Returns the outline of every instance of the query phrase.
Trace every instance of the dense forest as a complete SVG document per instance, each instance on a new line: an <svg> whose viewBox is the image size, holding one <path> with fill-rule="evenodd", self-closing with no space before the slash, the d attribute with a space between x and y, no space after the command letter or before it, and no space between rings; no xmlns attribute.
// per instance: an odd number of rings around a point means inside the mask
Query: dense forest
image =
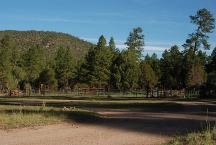
<svg viewBox="0 0 216 145"><path fill-rule="evenodd" d="M190 34L182 46L173 45L170 49L164 51L160 60L156 54L143 56L143 52L145 47L143 30L139 27L133 29L129 34L128 38L125 43L127 48L121 51L115 46L115 42L112 36L108 43L103 34L99 39L96 45L83 41L79 39L63 33L45 32L29 31L25 32L11 31L4 31L0 32L0 88L2 92L14 89L24 90L28 86L37 89L43 84L49 87L50 90L67 89L72 89L78 87L84 87L114 89L124 91L139 89L143 89L148 92L153 89L174 90L189 89L200 90L200 95L207 96L216 96L216 46L210 56L203 50L212 48L208 42L209 34L213 32L215 26L214 23L215 21L213 15L206 9L199 9L196 14L190 17L190 22L196 26L196 30Z"/></svg>

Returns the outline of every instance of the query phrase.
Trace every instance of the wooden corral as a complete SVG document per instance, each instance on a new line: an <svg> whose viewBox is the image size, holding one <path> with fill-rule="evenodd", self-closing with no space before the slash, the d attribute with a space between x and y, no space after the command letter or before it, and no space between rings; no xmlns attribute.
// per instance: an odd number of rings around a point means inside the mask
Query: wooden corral
<svg viewBox="0 0 216 145"><path fill-rule="evenodd" d="M40 84L39 93L40 94L45 95L46 92L49 92L49 86L44 84Z"/></svg>
<svg viewBox="0 0 216 145"><path fill-rule="evenodd" d="M13 96L17 97L21 95L20 94L19 90L10 90L9 95L9 96Z"/></svg>
<svg viewBox="0 0 216 145"><path fill-rule="evenodd" d="M101 95L105 94L105 88L79 88L75 91L77 91L78 95Z"/></svg>

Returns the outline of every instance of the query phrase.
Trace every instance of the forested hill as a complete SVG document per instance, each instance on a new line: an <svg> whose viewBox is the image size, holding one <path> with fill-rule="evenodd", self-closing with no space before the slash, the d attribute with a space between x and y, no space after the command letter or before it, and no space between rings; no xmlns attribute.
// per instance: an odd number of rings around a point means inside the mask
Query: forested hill
<svg viewBox="0 0 216 145"><path fill-rule="evenodd" d="M69 47L75 59L78 59L83 57L88 51L88 50L93 44L68 34L56 32L34 31L19 31L11 30L7 30L5 31L0 31L0 40L6 35L7 35L14 41L15 41L17 47L24 51L29 48L34 44L38 44L41 47L45 49L47 49L48 55L49 53L52 57L58 49L58 48L63 47Z"/></svg>

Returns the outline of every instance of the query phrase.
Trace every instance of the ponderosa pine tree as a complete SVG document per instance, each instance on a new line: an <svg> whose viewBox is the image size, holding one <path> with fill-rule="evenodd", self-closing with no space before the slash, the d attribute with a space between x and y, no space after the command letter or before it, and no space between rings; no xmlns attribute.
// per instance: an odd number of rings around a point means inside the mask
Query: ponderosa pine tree
<svg viewBox="0 0 216 145"><path fill-rule="evenodd" d="M40 86L34 86L35 81L39 76L39 75L41 72L45 67L46 63L46 59L44 51L40 46L36 45L32 45L32 47L27 50L24 54L23 56L23 60L22 65L23 63L23 69L25 70L26 76L25 82L30 84L35 87L37 88Z"/></svg>
<svg viewBox="0 0 216 145"><path fill-rule="evenodd" d="M210 61L208 65L207 66L207 71L210 72L214 72L215 71L216 73L216 47L215 47L211 54L210 59Z"/></svg>
<svg viewBox="0 0 216 145"><path fill-rule="evenodd" d="M191 22L192 23L196 25L197 27L195 32L191 34L189 34L189 38L187 39L185 44L183 46L186 48L192 48L195 53L202 45L204 47L202 48L209 49L210 47L210 45L208 41L209 36L206 34L211 33L212 33L215 26L214 24L215 20L211 12L204 8L197 11L196 15L192 16L190 16Z"/></svg>
<svg viewBox="0 0 216 145"><path fill-rule="evenodd" d="M11 73L12 69L12 62L11 64L12 56L12 47L13 47L11 42L9 36L5 36L1 41L0 46L0 79L2 90L7 90L11 88L12 87L14 87L13 77Z"/></svg>
<svg viewBox="0 0 216 145"><path fill-rule="evenodd" d="M19 88L19 86L18 85L21 80L24 79L25 74L22 68L21 59L21 52L19 52L15 44L11 39L10 37L6 35L3 38L1 41L0 46L0 78L1 78L0 80L2 88L15 89Z"/></svg>
<svg viewBox="0 0 216 145"><path fill-rule="evenodd" d="M113 53L114 52L116 51L116 45L113 37L111 37L109 43L109 47Z"/></svg>
<svg viewBox="0 0 216 145"><path fill-rule="evenodd" d="M196 15L192 16L190 16L191 22L192 23L196 25L197 27L195 32L191 34L189 34L189 38L187 39L185 44L183 46L185 47L184 56L184 60L183 64L184 68L185 87L187 87L196 86L190 84L200 84L198 83L188 83L190 82L194 82L193 79L199 77L194 73L194 70L200 71L200 75L199 78L203 78L204 80L203 74L206 74L202 71L205 71L202 66L205 65L206 61L205 54L200 51L197 51L201 48L208 49L210 48L210 45L208 41L209 36L206 34L211 33L212 33L215 26L214 23L215 20L211 12L204 8L197 11ZM198 82L206 82L203 80ZM195 66L199 68L194 68ZM195 75L196 76L191 76L191 75Z"/></svg>
<svg viewBox="0 0 216 145"><path fill-rule="evenodd" d="M118 88L124 91L133 89L138 88L138 82L140 73L139 68L139 64L142 53L142 51L144 47L144 35L142 34L142 30L139 26L138 28L134 28L132 32L130 32L130 33L127 40L125 44L127 45L127 50L121 52L121 55L119 55L116 61L117 61L115 68L119 70L116 70L115 78L116 78L115 82L118 83L115 85L119 87Z"/></svg>
<svg viewBox="0 0 216 145"><path fill-rule="evenodd" d="M118 68L117 68L120 58L120 54L121 54L117 48L116 47L115 42L113 37L111 37L109 43L109 47L111 51L112 55L112 57L110 69L110 77L109 84L110 88L115 89L120 89L118 83L119 78L118 75L119 77Z"/></svg>
<svg viewBox="0 0 216 145"><path fill-rule="evenodd" d="M90 86L90 81L92 73L94 69L94 65L93 65L95 61L95 47L91 47L93 48L90 48L84 59L80 64L80 66L77 66L75 70L76 77L77 83L77 84L81 84L82 85L86 84Z"/></svg>
<svg viewBox="0 0 216 145"><path fill-rule="evenodd" d="M126 50L119 53L119 54L116 58L113 63L112 70L113 76L112 80L116 88L122 91L125 91L138 88L139 70L139 63L137 60L136 53L133 52L135 51Z"/></svg>
<svg viewBox="0 0 216 145"><path fill-rule="evenodd" d="M74 69L75 63L70 50L69 48L59 48L59 49L55 58L55 64L54 66L56 74L56 77L58 81L58 88L62 89L66 89L70 87L70 78L71 80L74 76Z"/></svg>
<svg viewBox="0 0 216 145"><path fill-rule="evenodd" d="M145 89L147 93L146 96L147 97L149 97L149 94L150 90L154 88L157 84L158 79L157 76L156 76L154 71L150 65L144 61L143 60L140 64L140 70L139 85L142 89Z"/></svg>
<svg viewBox="0 0 216 145"><path fill-rule="evenodd" d="M171 47L171 49L169 50L165 50L162 56L161 61L161 78L160 80L162 85L164 89L178 89L183 88L184 78L183 80L182 72L183 74L182 65L183 56L182 54L179 50L178 46L174 45L176 46Z"/></svg>
<svg viewBox="0 0 216 145"><path fill-rule="evenodd" d="M208 71L207 77L207 81L205 86L204 87L204 91L205 95L213 96L216 97L216 47L215 47L211 54L209 64L207 64L207 73Z"/></svg>
<svg viewBox="0 0 216 145"><path fill-rule="evenodd" d="M55 90L57 87L57 82L54 69L50 67L46 67L39 75L39 78L35 81L37 82L37 86L43 85L42 84L47 86L50 90Z"/></svg>
<svg viewBox="0 0 216 145"><path fill-rule="evenodd" d="M162 86L163 89L169 89L173 86L172 85L170 82L173 80L172 77L171 73L169 67L170 69L170 58L171 60L170 54L168 50L165 50L162 55L161 61L160 65L161 63L161 75L160 82Z"/></svg>
<svg viewBox="0 0 216 145"><path fill-rule="evenodd" d="M207 76L206 72L205 71L204 66L199 64L198 62L197 64L193 64L191 68L190 67L189 72L187 80L187 87L192 88L198 88L203 84L206 82Z"/></svg>
<svg viewBox="0 0 216 145"><path fill-rule="evenodd" d="M142 34L143 32L142 28L138 27L136 28L134 28L132 32L130 32L126 42L124 43L127 45L127 49L133 51L135 51L140 59L142 55L142 51L144 50L144 35Z"/></svg>
<svg viewBox="0 0 216 145"><path fill-rule="evenodd" d="M151 57L150 55L149 57L148 53L145 57L145 59L144 59L146 63L150 65L153 70L158 78L160 78L161 74L160 65L160 60L158 59L156 54L154 52Z"/></svg>
<svg viewBox="0 0 216 145"><path fill-rule="evenodd" d="M136 53L133 52L135 51L127 50L123 52L122 53L122 57L124 61L122 68L122 88L125 90L129 90L138 88L138 81L140 73L139 70L139 63Z"/></svg>
<svg viewBox="0 0 216 145"><path fill-rule="evenodd" d="M90 77L91 84L96 87L107 87L109 86L110 74L110 69L112 61L112 51L106 45L106 40L104 36L100 36L100 37L94 52L95 52L95 58L93 64L92 64L94 69L93 70L92 75Z"/></svg>
<svg viewBox="0 0 216 145"><path fill-rule="evenodd" d="M117 52L114 57L112 61L111 69L110 80L110 84L111 88L121 90L122 88L122 84L121 79L122 81L121 77L122 79L122 68L124 61L123 57L122 59L122 54L121 52Z"/></svg>
<svg viewBox="0 0 216 145"><path fill-rule="evenodd" d="M106 40L104 36L100 36L100 37L96 47L89 50L88 54L87 54L83 63L79 69L80 69L79 74L79 80L84 83L86 83L91 87L109 87L110 75L110 69L112 62L112 57L113 55L111 49L107 46L106 45Z"/></svg>

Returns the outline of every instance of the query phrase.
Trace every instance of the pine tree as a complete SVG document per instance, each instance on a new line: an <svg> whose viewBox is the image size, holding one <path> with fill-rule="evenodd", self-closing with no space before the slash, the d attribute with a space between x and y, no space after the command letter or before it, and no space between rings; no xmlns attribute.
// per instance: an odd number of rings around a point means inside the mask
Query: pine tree
<svg viewBox="0 0 216 145"><path fill-rule="evenodd" d="M160 65L160 60L158 59L156 54L154 52L151 57L150 55L149 57L148 53L145 57L145 59L144 59L146 63L150 65L153 70L158 78L160 78L161 74Z"/></svg>
<svg viewBox="0 0 216 145"><path fill-rule="evenodd" d="M59 48L57 52L57 54L55 58L55 67L56 77L58 81L58 88L67 89L69 86L70 88L70 80L74 77L74 73L75 63L70 50L69 48Z"/></svg>
<svg viewBox="0 0 216 145"><path fill-rule="evenodd" d="M11 89L15 89L19 88L18 83L24 78L25 74L23 68L22 70L21 61L21 53L17 48L15 44L11 39L10 37L6 35L1 41L0 52L0 70L1 86L4 88Z"/></svg>
<svg viewBox="0 0 216 145"><path fill-rule="evenodd" d="M46 64L46 62L44 50L37 45L34 45L26 51L23 57L23 62L22 62L24 70L25 70L26 76L26 82L31 84L32 86L37 87L39 86L34 86L35 81L39 76L39 75L44 68L45 68Z"/></svg>
<svg viewBox="0 0 216 145"><path fill-rule="evenodd" d="M122 59L122 54L120 52L116 53L116 54L112 61L111 70L110 81L110 85L112 88L121 90L122 88L121 89L122 84L121 86L122 69L122 65L124 62L123 57Z"/></svg>
<svg viewBox="0 0 216 145"><path fill-rule="evenodd" d="M113 37L111 37L109 43L109 47L113 53L114 52L116 51L116 47L115 42Z"/></svg>
<svg viewBox="0 0 216 145"><path fill-rule="evenodd" d="M208 72L212 72L215 71L216 73L216 47L215 47L211 54L210 59L210 61L208 65L207 64L207 68Z"/></svg>
<svg viewBox="0 0 216 145"><path fill-rule="evenodd" d="M108 87L109 83L110 75L110 70L112 58L112 53L110 49L106 46L106 40L103 35L102 35L99 39L97 46L95 49L95 57L94 62L90 65L93 65L93 70L90 77L90 84L97 87Z"/></svg>
<svg viewBox="0 0 216 145"><path fill-rule="evenodd" d="M206 82L207 76L206 72L205 71L204 66L203 66L199 64L193 64L189 71L189 74L187 80L187 86L190 88L197 88L199 87Z"/></svg>
<svg viewBox="0 0 216 145"><path fill-rule="evenodd" d="M77 73L79 76L78 80L82 83L86 83L91 87L110 87L110 70L112 62L112 58L113 56L112 52L110 48L106 46L106 40L104 36L102 34L99 39L96 47L95 48L91 48L85 58L84 62L82 63L80 68L79 68Z"/></svg>
<svg viewBox="0 0 216 145"><path fill-rule="evenodd" d="M124 91L138 88L139 70L139 61L138 61L136 53L134 51L126 50L125 52L124 50L120 56L117 68L118 69L117 71L116 78L118 78L118 80L117 80L119 88Z"/></svg>
<svg viewBox="0 0 216 145"><path fill-rule="evenodd" d="M183 71L182 66L183 56L181 52L179 50L178 46L174 46L169 50L165 50L162 56L161 61L161 80L160 78L163 88L168 89L179 89L185 87L183 86L184 80L183 82L184 78L182 77Z"/></svg>
<svg viewBox="0 0 216 145"><path fill-rule="evenodd" d="M52 69L54 68L48 67L46 68L39 74L39 78L36 80L37 84L37 86L40 86L41 84L45 85L51 90L55 90L57 86L57 81L55 77L55 71Z"/></svg>
<svg viewBox="0 0 216 145"><path fill-rule="evenodd" d="M155 74L155 73L149 64L148 64L144 61L142 61L140 65L140 71L141 71L139 79L139 83L141 88L145 88L147 92L147 97L149 96L149 92L153 87L157 85L157 81L158 79Z"/></svg>
<svg viewBox="0 0 216 145"><path fill-rule="evenodd" d="M125 44L127 45L128 50L131 50L136 52L139 58L140 58L142 54L141 54L144 48L144 35L141 33L143 32L142 28L138 27L136 29L135 27L131 33L130 31L130 33Z"/></svg>
<svg viewBox="0 0 216 145"><path fill-rule="evenodd" d="M197 28L195 32L191 34L189 34L189 38L187 39L185 44L183 46L186 48L192 48L195 53L202 45L204 47L202 48L209 49L210 47L210 45L208 41L209 36L206 34L211 33L212 33L215 26L214 24L215 20L211 12L204 8L197 11L196 15L192 16L190 16L191 22L197 26Z"/></svg>
<svg viewBox="0 0 216 145"><path fill-rule="evenodd" d="M182 74L184 82L184 85L186 88L191 87L196 85L189 85L192 84L187 82L193 78L197 77L195 73L193 73L193 70L195 70L195 68L192 68L196 66L199 67L197 71L200 71L203 75L203 72L201 71L205 71L204 66L207 64L207 58L206 53L201 51L202 50L197 51L197 53L194 53L194 49L192 48L188 48L190 49L186 49L183 53L184 53L184 57L182 63L183 74ZM205 78L203 77L199 77L202 78L205 80ZM194 75L196 76L191 76ZM201 81L204 82L206 81ZM203 68L204 70L202 70ZM200 76L202 76L201 74Z"/></svg>
<svg viewBox="0 0 216 145"><path fill-rule="evenodd" d="M76 72L76 77L78 82L82 84L86 84L90 85L90 81L93 70L94 71L95 55L96 54L95 49L96 51L95 47L91 47L93 48L90 48L82 63L81 62L80 67L77 67Z"/></svg>
<svg viewBox="0 0 216 145"><path fill-rule="evenodd" d="M14 83L12 73L11 75L12 67L12 62L11 64L12 56L12 47L13 47L11 42L9 36L6 35L1 41L0 50L0 75L1 89L3 90L7 90L14 87Z"/></svg>

